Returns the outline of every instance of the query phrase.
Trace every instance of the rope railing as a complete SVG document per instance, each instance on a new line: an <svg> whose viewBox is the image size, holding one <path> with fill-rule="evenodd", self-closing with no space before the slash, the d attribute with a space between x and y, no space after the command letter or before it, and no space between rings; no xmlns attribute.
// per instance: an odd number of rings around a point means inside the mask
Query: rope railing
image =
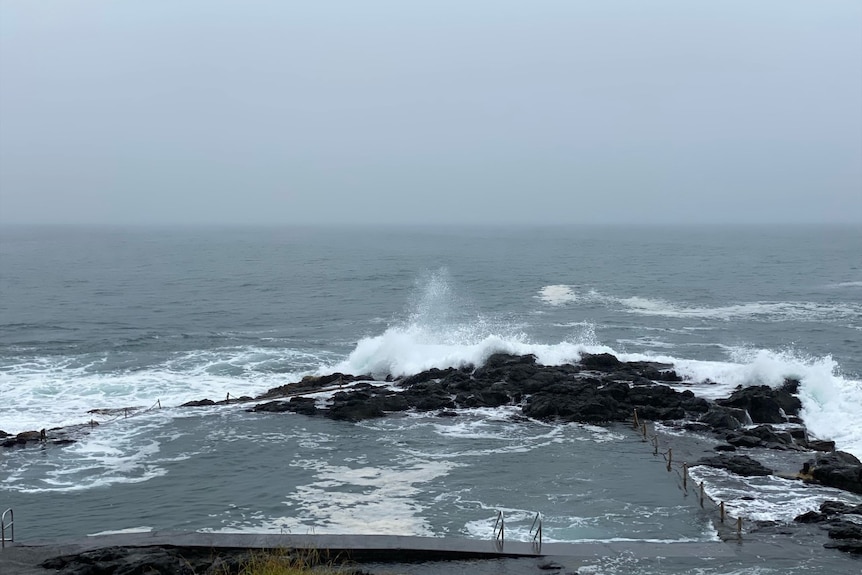
<svg viewBox="0 0 862 575"><path fill-rule="evenodd" d="M638 419L637 410L634 410L633 421L633 427L642 438L644 442L648 441L652 443L654 456L661 455L665 460L668 473L675 472L675 481L685 497L689 496L690 479L688 462L674 462L672 448L668 447L667 451L659 451L659 436L657 430L653 435L648 436L646 423ZM742 539L743 516L732 517L728 512L726 503L722 501L716 501L705 492L704 484L702 480L697 486L696 494L701 508L717 512L718 518L721 525L735 525L736 537Z"/></svg>
<svg viewBox="0 0 862 575"><path fill-rule="evenodd" d="M119 414L120 409L116 410L118 414L108 419L97 420L93 415L99 413L100 410L90 410L91 417L89 421L85 423L92 427L112 423L120 419L126 419L145 414L157 409L161 409L162 407L159 398L157 400L153 405L146 409L139 409L132 407L127 407L121 408L122 412Z"/></svg>

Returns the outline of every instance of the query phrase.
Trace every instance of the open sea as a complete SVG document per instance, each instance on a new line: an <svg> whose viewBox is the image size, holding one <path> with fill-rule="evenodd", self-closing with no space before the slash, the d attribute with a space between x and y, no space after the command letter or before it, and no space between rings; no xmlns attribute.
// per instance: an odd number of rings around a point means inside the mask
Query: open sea
<svg viewBox="0 0 862 575"><path fill-rule="evenodd" d="M622 359L671 362L696 394L709 398L727 396L736 385L780 385L785 377L800 378L804 419L810 432L862 458L862 227L393 227L131 228L6 227L0 231L0 429L10 433L97 421L102 424L70 446L1 450L0 455L0 508L14 507L18 539L77 537L117 531L167 531L390 534L490 539L497 509L506 512L508 536L526 541L534 514L543 513L545 541L643 540L660 542L717 540L712 519L680 491L648 449L624 427L514 421L518 407L467 410L452 419L410 412L355 424L299 415L246 413L247 404L179 409L184 401L254 395L310 374L342 373L404 376L433 367L480 365L492 352L534 353L542 364L575 362L583 352L610 352ZM772 477L745 480L697 467L692 474L745 519L786 521L830 498L859 502L853 495ZM796 565L711 565L698 573L857 572L860 562L827 549ZM634 566L615 558L596 564L594 573L673 572L651 565ZM88 413L89 409L138 408L133 417Z"/></svg>

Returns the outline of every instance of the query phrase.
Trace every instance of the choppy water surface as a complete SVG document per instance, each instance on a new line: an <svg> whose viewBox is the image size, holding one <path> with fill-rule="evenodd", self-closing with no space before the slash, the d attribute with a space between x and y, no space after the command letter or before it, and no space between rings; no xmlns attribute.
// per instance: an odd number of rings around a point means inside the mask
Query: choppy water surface
<svg viewBox="0 0 862 575"><path fill-rule="evenodd" d="M517 408L463 412L456 418L403 414L354 425L295 415L249 414L240 406L191 410L174 407L188 400L254 394L312 373L342 372L405 375L432 367L479 365L493 352L534 353L546 365L575 361L583 352L610 352L624 360L651 359L673 363L693 391L707 398L727 395L736 385L779 385L785 377L800 378L804 420L812 432L862 457L862 285L862 229L824 228L528 229L170 229L152 230L25 228L0 231L0 428L10 433L95 420L103 423L71 447L4 451L0 460L0 507L15 506L18 532L33 537L58 537L127 529L402 534L488 538L497 510L504 509L512 537L526 539L534 513L543 513L546 540L708 540L716 537L708 518L684 496L650 452L625 430L511 420ZM775 479L743 480L700 468L694 472L710 491L753 519L787 520L838 493ZM134 417L86 413L92 408L139 408Z"/></svg>

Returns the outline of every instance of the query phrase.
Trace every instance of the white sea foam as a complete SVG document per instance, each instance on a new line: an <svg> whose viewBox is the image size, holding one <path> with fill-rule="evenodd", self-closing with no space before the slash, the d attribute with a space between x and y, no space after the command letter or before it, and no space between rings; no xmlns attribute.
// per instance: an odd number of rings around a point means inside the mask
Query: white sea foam
<svg viewBox="0 0 862 575"><path fill-rule="evenodd" d="M432 330L420 325L411 325L404 327L391 327L381 335L361 339L346 360L335 365L330 369L351 373L369 373L379 376L390 374L397 376L411 375L432 368L475 366L482 365L493 353L534 354L540 363L554 365L575 361L585 352L596 353L613 351L608 347L599 345L594 342L568 341L557 344L532 344L524 334L506 334L471 332L460 326Z"/></svg>
<svg viewBox="0 0 862 575"><path fill-rule="evenodd" d="M769 321L801 320L806 321L845 319L854 319L862 317L862 304L857 302L823 303L804 301L763 301L738 303L730 305L709 307L703 306L692 306L670 302L662 299L637 296L621 297L608 295L593 289L578 291L578 286L550 285L540 289L537 297L549 305L558 306L574 303L587 304L598 304L619 309L631 313L648 316L718 320L729 320L741 318L751 318ZM857 282L848 282L843 286L848 287Z"/></svg>
<svg viewBox="0 0 862 575"><path fill-rule="evenodd" d="M782 385L786 377L801 381L798 395L803 405L801 415L809 431L816 437L835 440L838 448L862 458L862 426L856 425L862 410L862 381L843 375L832 356L810 357L792 350L777 351L747 348L730 348L728 362L681 359L669 356L630 354L621 354L619 359L628 360L650 359L672 363L677 372L695 385L675 385L678 390L690 389L698 395L710 399L726 397L738 386L765 385L776 387Z"/></svg>
<svg viewBox="0 0 862 575"><path fill-rule="evenodd" d="M288 381L297 381L302 371L292 372L272 369L274 363L307 367L307 372L329 360L326 354L315 355L293 350L245 348L179 353L162 363L151 367L105 372L93 367L97 362L81 362L74 358L27 358L0 371L0 389L15 391L3 394L5 404L0 411L0 429L10 433L40 428L79 424L94 419L99 422L112 417L86 413L93 409L132 407L145 410L158 402L163 406L173 406L206 397L215 400L223 399L229 394L234 397L259 393Z"/></svg>
<svg viewBox="0 0 862 575"><path fill-rule="evenodd" d="M166 474L167 470L157 459L160 447L157 440L152 439L154 433L161 429L165 415L155 414L135 421L125 421L101 428L79 441L60 450L54 451L51 458L35 459L22 452L14 452L7 457L15 457L14 463L10 463L10 467L15 471L0 482L0 488L31 493L46 492L72 492L119 484L141 483Z"/></svg>
<svg viewBox="0 0 862 575"><path fill-rule="evenodd" d="M690 389L702 397L713 399L727 396L738 386L762 385L779 386L788 378L800 379L801 383L799 395L803 405L802 415L811 432L818 437L835 440L839 448L862 457L862 428L854 423L862 411L862 382L842 375L836 362L830 357L810 357L792 350L778 351L748 348L726 348L728 361L691 360L662 354L620 353L589 338L584 341L564 341L557 344L533 344L521 336L486 335L480 339L462 338L467 331L456 326L453 330L432 331L418 325L389 328L383 335L362 339L347 359L334 368L338 370L356 373L367 372L380 374L409 375L428 369L480 365L493 353L535 354L541 364L554 365L577 361L583 353L615 353L622 361L656 361L670 363L690 384L675 386L679 389Z"/></svg>
<svg viewBox="0 0 862 575"><path fill-rule="evenodd" d="M149 526L139 526L116 530L110 530L102 531L94 533L87 534L88 537L95 537L107 535L127 534L140 533L145 533L152 532L153 528Z"/></svg>
<svg viewBox="0 0 862 575"><path fill-rule="evenodd" d="M581 299L571 287L567 285L549 285L543 287L540 291L538 297L543 301L551 305L558 306L571 302L575 302Z"/></svg>
<svg viewBox="0 0 862 575"><path fill-rule="evenodd" d="M282 518L279 523L280 528L297 533L312 530L319 533L340 533L433 535L431 528L420 515L424 508L416 499L420 486L446 474L458 464L452 462L415 460L400 463L398 469L371 467L352 468L347 466L332 465L320 460L295 460L290 465L316 470L315 482L307 485L299 485L287 499L301 511L302 518ZM361 514L355 511L361 507Z"/></svg>
<svg viewBox="0 0 862 575"><path fill-rule="evenodd" d="M584 329L571 339L554 344L537 343L506 325L478 317L455 317L448 309L449 285L438 277L404 324L389 327L382 334L361 339L348 358L334 366L320 370L402 376L411 375L427 369L482 365L492 353L535 354L539 363L553 365L578 361L584 353L613 353L624 361L657 361L671 364L689 383L678 388L690 388L700 396L712 399L728 396L736 386L762 385L779 386L787 377L801 380L800 396L804 409L802 414L811 432L822 438L835 440L839 448L862 456L862 427L853 424L862 412L862 382L843 375L832 357L810 357L795 350L778 351L752 348L725 347L726 361L695 360L654 353L620 353L598 341L590 324L577 324ZM594 290L578 295L572 285L543 287L542 298L556 305L579 298L588 301L615 302L642 313L725 319L741 315L757 315L791 317L796 315L837 313L857 314L862 308L853 304L832 307L805 303L751 304L713 308L686 308L658 300L610 298ZM663 342L645 339L632 342L656 348Z"/></svg>
<svg viewBox="0 0 862 575"><path fill-rule="evenodd" d="M748 520L790 522L797 516L808 511L817 510L822 502L829 500L843 500L854 503L862 502L862 497L835 489L808 485L798 481L781 478L773 475L761 477L744 477L719 469L703 466L694 466L689 469L690 477L697 482L704 482L706 494L714 501L724 501L728 513L733 516L741 516Z"/></svg>
<svg viewBox="0 0 862 575"><path fill-rule="evenodd" d="M655 348L663 348L668 349L677 347L677 345L647 337L642 337L635 339L627 339L623 338L615 340L622 345L631 345L640 347Z"/></svg>

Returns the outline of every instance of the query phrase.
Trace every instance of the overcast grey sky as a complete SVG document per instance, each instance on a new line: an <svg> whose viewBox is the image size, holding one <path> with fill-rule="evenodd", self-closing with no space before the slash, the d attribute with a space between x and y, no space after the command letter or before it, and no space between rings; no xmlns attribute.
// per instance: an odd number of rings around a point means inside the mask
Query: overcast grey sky
<svg viewBox="0 0 862 575"><path fill-rule="evenodd" d="M497 0L240 2L205 0L71 1L0 0L0 222L134 223L503 222L849 222L862 223L862 4L859 0L679 1L610 0L508 1Z"/></svg>

